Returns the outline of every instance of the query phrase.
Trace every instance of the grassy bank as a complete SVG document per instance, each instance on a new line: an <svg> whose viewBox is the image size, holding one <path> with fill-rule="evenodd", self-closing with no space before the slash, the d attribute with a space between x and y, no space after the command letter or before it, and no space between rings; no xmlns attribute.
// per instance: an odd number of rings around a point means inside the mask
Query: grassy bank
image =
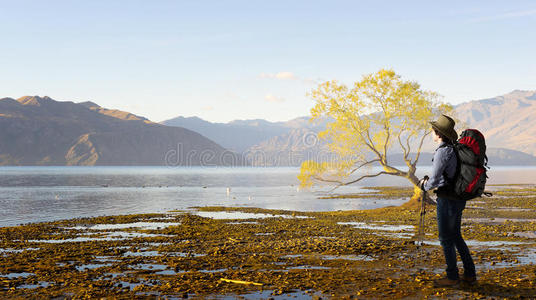
<svg viewBox="0 0 536 300"><path fill-rule="evenodd" d="M532 263L536 257L536 192L533 186L500 187L493 198L472 200L464 212L463 232L475 259L479 278L479 285L447 289L433 288L432 282L444 269L443 255L436 239L435 208L430 207L426 216L426 245L416 245L413 236L419 213L408 209L392 207L366 211L300 212L248 208L208 207L158 214L87 218L0 228L0 298L57 297L80 298L112 297L125 298L184 297L217 298L221 295L238 296L249 298L371 298L386 297L395 298L450 297L481 298L536 297L536 266ZM387 199L398 198L411 194L411 190L392 188L369 188L375 190L362 195L338 195L334 197Z"/></svg>

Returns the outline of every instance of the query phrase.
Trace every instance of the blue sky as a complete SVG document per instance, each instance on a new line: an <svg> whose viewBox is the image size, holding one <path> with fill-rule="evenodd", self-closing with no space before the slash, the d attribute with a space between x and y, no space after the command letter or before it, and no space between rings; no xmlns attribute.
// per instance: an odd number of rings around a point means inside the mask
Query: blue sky
<svg viewBox="0 0 536 300"><path fill-rule="evenodd" d="M211 121L226 122L231 120L261 118L273 121L283 121L308 114L313 102L305 96L318 82L335 79L348 84L360 79L362 75L390 67L405 78L420 82L423 88L435 91L444 96L444 100L453 104L505 94L515 89L536 90L536 1L389 1L120 1L114 0L70 1L0 1L0 97L19 97L25 95L47 95L58 100L93 101L105 107L125 110L159 121L178 116L198 116Z"/></svg>

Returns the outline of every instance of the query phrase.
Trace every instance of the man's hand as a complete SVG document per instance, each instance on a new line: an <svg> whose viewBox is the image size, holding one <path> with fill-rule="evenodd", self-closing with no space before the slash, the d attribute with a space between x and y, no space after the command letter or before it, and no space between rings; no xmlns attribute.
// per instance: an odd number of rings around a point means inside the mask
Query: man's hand
<svg viewBox="0 0 536 300"><path fill-rule="evenodd" d="M425 187L424 186L428 180L430 178L427 176L425 176L419 181L418 186L422 191L425 191Z"/></svg>

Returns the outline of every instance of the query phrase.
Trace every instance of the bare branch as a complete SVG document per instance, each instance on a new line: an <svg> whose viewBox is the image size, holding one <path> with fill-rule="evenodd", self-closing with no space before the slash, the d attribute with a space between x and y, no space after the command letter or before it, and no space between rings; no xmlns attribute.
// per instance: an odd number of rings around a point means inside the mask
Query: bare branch
<svg viewBox="0 0 536 300"><path fill-rule="evenodd" d="M408 148L408 154L411 153L411 147L409 142L411 138L413 135L413 133L410 133L406 140L407 150Z"/></svg>
<svg viewBox="0 0 536 300"><path fill-rule="evenodd" d="M392 172L381 171L381 172L375 174L369 175L364 175L354 180L341 184L341 186L345 185L349 185L357 182L362 180L366 178L370 178L379 176L384 174L387 175L396 175L396 173Z"/></svg>
<svg viewBox="0 0 536 300"><path fill-rule="evenodd" d="M365 175L355 180L353 180L349 182L343 183L345 182L339 182L336 186L332 188L329 192L332 192L338 188L342 186L349 185L357 182L366 178L370 178L379 176L383 174L388 175L394 175L394 174L387 172L383 171L379 172L379 173L371 175ZM333 180L332 182L334 182Z"/></svg>
<svg viewBox="0 0 536 300"><path fill-rule="evenodd" d="M326 182L334 183L338 183L340 185L344 185L344 182L340 181L341 180L336 180L328 179L317 176L311 176L315 179L319 181Z"/></svg>
<svg viewBox="0 0 536 300"><path fill-rule="evenodd" d="M410 133L406 139L407 151L408 155L404 160L410 171L411 171L412 167L414 170L415 166L413 164L412 166L411 158L409 158L409 156L411 153L411 149L410 140L413 135L413 133Z"/></svg>
<svg viewBox="0 0 536 300"><path fill-rule="evenodd" d="M384 153L386 162L387 164L387 149L390 137L390 129L388 125L386 124L384 124L384 128L386 132L387 135L385 140L384 147Z"/></svg>
<svg viewBox="0 0 536 300"><path fill-rule="evenodd" d="M376 147L372 141L369 134L369 130L366 130L367 135L366 139L364 135L363 134L362 130L358 129L356 125L354 120L348 120L353 129L357 132L358 132L362 139L364 143L371 151L375 153L380 160L383 159L382 155L377 151ZM338 109L338 111L342 114L346 113L345 112L344 110ZM367 140L368 139L369 143Z"/></svg>
<svg viewBox="0 0 536 300"><path fill-rule="evenodd" d="M409 136L406 140L406 142L407 146L404 146L401 140L400 135L402 135L402 131L398 137L399 146L400 145L404 152L404 156L403 158L404 162L409 169L410 171L412 167L411 163L411 159L408 158L410 153L410 148L408 140L409 140Z"/></svg>
<svg viewBox="0 0 536 300"><path fill-rule="evenodd" d="M342 186L350 185L360 181L366 178L371 178L376 177L382 175L387 175L404 176L407 174L395 168L389 167L394 170L393 172L381 171L375 174L370 174L364 175L354 180L347 182L343 182L339 180L333 179L329 179L318 176L313 176L312 175L313 179L324 182L331 183L335 183L337 184L330 192Z"/></svg>
<svg viewBox="0 0 536 300"><path fill-rule="evenodd" d="M411 155L411 146L409 143L410 140L413 135L413 134L411 131L406 139L406 150L409 156L410 153ZM407 120L404 120L404 123L402 123L402 130L400 131L400 135L403 135L401 134L409 128L405 127L407 126ZM405 158L407 161L407 156Z"/></svg>
<svg viewBox="0 0 536 300"><path fill-rule="evenodd" d="M370 143L369 148L374 152L375 152L379 159L383 162L385 160L384 156L382 156L380 152L376 149L376 145L373 142L370 136L370 131L368 130L367 129L366 133L368 140Z"/></svg>
<svg viewBox="0 0 536 300"><path fill-rule="evenodd" d="M366 138L363 135L362 131L357 128L356 127L354 123L355 122L350 122L352 128L358 132L363 140L363 141L368 148L375 153L380 160L382 159L382 158L381 154L377 151L373 143L371 144L368 143ZM367 132L368 139L370 140L369 132L367 129L366 133Z"/></svg>
<svg viewBox="0 0 536 300"><path fill-rule="evenodd" d="M425 139L432 131L430 130L426 131L425 129L425 134L422 136L417 152L414 162L411 164L415 167L420 157L421 152L423 144Z"/></svg>
<svg viewBox="0 0 536 300"><path fill-rule="evenodd" d="M380 160L378 159L373 159L375 160L368 161L363 163L349 172L349 175L352 174L364 166L375 162L380 162Z"/></svg>
<svg viewBox="0 0 536 300"><path fill-rule="evenodd" d="M404 153L404 160L407 160L407 157L409 153L408 152L406 148L403 144L401 140L400 136L402 133L401 131L400 135L397 136L399 144L401 147Z"/></svg>

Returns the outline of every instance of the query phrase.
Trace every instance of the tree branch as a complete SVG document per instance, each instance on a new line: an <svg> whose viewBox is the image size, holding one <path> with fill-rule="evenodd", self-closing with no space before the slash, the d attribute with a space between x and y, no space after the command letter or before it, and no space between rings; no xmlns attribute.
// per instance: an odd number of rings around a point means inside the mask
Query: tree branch
<svg viewBox="0 0 536 300"><path fill-rule="evenodd" d="M380 153L376 150L373 143L371 144L368 143L366 138L363 135L362 131L356 128L355 124L356 123L352 121L350 123L353 129L358 132L363 140L363 141L368 148L376 154L380 161L382 158L382 157ZM367 129L366 133L367 132L368 139L370 140L369 132Z"/></svg>
<svg viewBox="0 0 536 300"><path fill-rule="evenodd" d="M390 169L388 173L391 175L401 176L405 176L406 174L406 172L404 172L394 167L390 166L386 164L385 163L384 168Z"/></svg>
<svg viewBox="0 0 536 300"><path fill-rule="evenodd" d="M411 146L409 142L413 134L414 133L410 133L406 140L407 150L408 148L408 154L411 153Z"/></svg>
<svg viewBox="0 0 536 300"><path fill-rule="evenodd" d="M362 180L366 178L370 178L379 176L384 174L387 175L395 175L395 174L383 171L379 172L380 173L369 175L364 175L356 179L349 182L340 182L339 180L338 185L337 185L328 192L331 192L342 186L344 186L352 184ZM332 181L330 182L334 182L336 181Z"/></svg>
<svg viewBox="0 0 536 300"><path fill-rule="evenodd" d="M369 130L366 130L367 136L367 138L364 137L362 130L358 129L356 125L354 120L347 119L353 129L357 132L358 132L362 139L364 143L371 151L375 153L380 160L383 159L381 155L377 150L369 135ZM345 114L345 111L339 108L336 110L343 115ZM368 137L368 141L371 143L366 142Z"/></svg>
<svg viewBox="0 0 536 300"><path fill-rule="evenodd" d="M409 153L408 152L406 148L403 144L401 140L400 136L402 133L402 132L398 135L397 139L398 138L399 145L400 145L404 153L404 160L407 160L407 157Z"/></svg>
<svg viewBox="0 0 536 300"><path fill-rule="evenodd" d="M340 186L353 184L366 178L370 178L379 176L384 174L387 175L396 175L396 173L386 172L387 171L382 171L380 172L375 174L369 175L364 175L354 180L344 183L343 182Z"/></svg>
<svg viewBox="0 0 536 300"><path fill-rule="evenodd" d="M335 180L327 179L314 175L315 176L311 176L315 179L319 181L325 182L338 183L340 185L344 185L344 182L343 182L339 180Z"/></svg>
<svg viewBox="0 0 536 300"><path fill-rule="evenodd" d="M374 162L380 162L380 160L378 159L373 159L375 160L368 161L363 163L349 172L349 175L352 174L364 166L368 164L370 164Z"/></svg>
<svg viewBox="0 0 536 300"><path fill-rule="evenodd" d="M413 167L415 167L420 157L421 152L423 144L425 139L432 131L426 131L425 129L425 133L421 139L417 152L414 162L412 163Z"/></svg>
<svg viewBox="0 0 536 300"><path fill-rule="evenodd" d="M390 130L389 126L384 124L384 128L386 132L387 135L385 140L384 147L385 162L387 165L387 150L390 137Z"/></svg>
<svg viewBox="0 0 536 300"><path fill-rule="evenodd" d="M410 158L409 157L410 153L411 155L411 146L409 142L411 138L413 135L413 133L410 133L406 139L406 141L408 157L407 157L404 159L407 166L408 166L409 170L408 172L412 172L411 170L413 169L414 171L415 167L412 163Z"/></svg>
<svg viewBox="0 0 536 300"><path fill-rule="evenodd" d="M374 152L375 152L378 157L382 162L384 161L384 157L381 154L376 148L376 146L373 142L370 136L370 131L368 130L367 129L366 133L368 140L370 143L369 148ZM368 143L367 144L368 146Z"/></svg>

